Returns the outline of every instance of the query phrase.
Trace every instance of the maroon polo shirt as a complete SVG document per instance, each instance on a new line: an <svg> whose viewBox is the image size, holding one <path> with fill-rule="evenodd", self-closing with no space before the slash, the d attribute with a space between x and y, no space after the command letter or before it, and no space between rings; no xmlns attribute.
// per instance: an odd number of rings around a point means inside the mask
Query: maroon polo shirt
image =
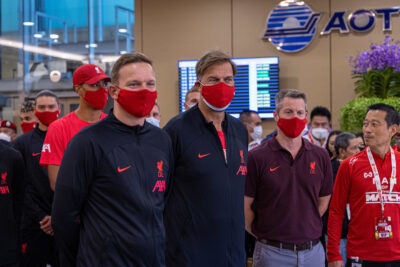
<svg viewBox="0 0 400 267"><path fill-rule="evenodd" d="M298 244L317 239L322 235L322 221L318 209L319 197L330 195L332 191L332 169L329 156L326 150L303 139L303 144L294 160L290 153L279 144L275 137L271 138L248 153L248 165L245 188L245 195L254 198L253 209L255 213L255 218L252 225L252 231L258 238Z"/></svg>

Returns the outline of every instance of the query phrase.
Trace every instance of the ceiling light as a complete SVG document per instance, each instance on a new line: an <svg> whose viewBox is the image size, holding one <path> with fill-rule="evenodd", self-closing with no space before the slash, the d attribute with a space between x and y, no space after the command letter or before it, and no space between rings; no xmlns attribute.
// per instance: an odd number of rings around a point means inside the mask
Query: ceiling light
<svg viewBox="0 0 400 267"><path fill-rule="evenodd" d="M34 26L34 22L27 21L22 23L24 24L22 25L27 26Z"/></svg>
<svg viewBox="0 0 400 267"><path fill-rule="evenodd" d="M86 44L85 47L86 48L92 47L95 48L99 46L95 43L91 43L93 44Z"/></svg>

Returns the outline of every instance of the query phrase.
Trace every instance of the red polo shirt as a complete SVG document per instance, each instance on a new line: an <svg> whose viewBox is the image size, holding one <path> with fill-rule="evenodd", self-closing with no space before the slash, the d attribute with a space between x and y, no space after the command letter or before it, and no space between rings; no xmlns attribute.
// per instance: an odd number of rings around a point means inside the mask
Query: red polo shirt
<svg viewBox="0 0 400 267"><path fill-rule="evenodd" d="M253 222L252 231L258 238L297 244L317 239L322 235L322 221L318 209L319 197L330 195L332 191L332 169L329 156L326 150L303 139L303 144L294 160L289 152L280 146L277 139L273 137L249 152L245 191L246 196L254 198L254 206L255 218Z"/></svg>
<svg viewBox="0 0 400 267"><path fill-rule="evenodd" d="M357 257L363 260L374 261L391 261L400 259L400 158L400 153L395 152L397 171L397 182L394 186L392 193L389 194L390 179L392 169L390 152L387 153L384 159L372 152L378 171L381 182L385 206L385 216L390 216L392 219L392 226L393 238L386 240L375 240L375 217L381 216L381 206L379 196L377 192L376 186L373 182L373 173L367 156L366 149L360 152L342 162L338 171L329 212L327 253L329 262L341 260L342 258L339 252L340 237L344 212L346 208L346 202L350 204L351 217L348 229L348 233L347 254L348 258Z"/></svg>

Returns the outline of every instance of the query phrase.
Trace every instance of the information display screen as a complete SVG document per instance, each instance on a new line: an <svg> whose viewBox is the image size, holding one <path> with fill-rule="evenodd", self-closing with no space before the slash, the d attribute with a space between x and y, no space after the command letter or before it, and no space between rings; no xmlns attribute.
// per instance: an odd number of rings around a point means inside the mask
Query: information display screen
<svg viewBox="0 0 400 267"><path fill-rule="evenodd" d="M279 89L279 57L259 57L257 58L236 58L231 60L237 65L238 73L234 78L235 82L235 96L232 102L226 111L237 118L243 110L248 109L258 112L261 118L273 118L273 112L275 109L275 96ZM196 60L178 61L179 75L179 104L180 112L185 112L184 104L187 91L194 86L197 79L195 70Z"/></svg>

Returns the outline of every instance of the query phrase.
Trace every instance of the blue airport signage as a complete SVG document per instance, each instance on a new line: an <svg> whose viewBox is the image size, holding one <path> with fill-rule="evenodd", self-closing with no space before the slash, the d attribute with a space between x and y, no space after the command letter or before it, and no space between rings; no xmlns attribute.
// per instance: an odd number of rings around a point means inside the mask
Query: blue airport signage
<svg viewBox="0 0 400 267"><path fill-rule="evenodd" d="M310 44L316 33L317 29L317 25L322 14L321 12L314 12L304 1L292 0L284 0L277 5L269 14L267 21L267 28L262 39L267 39L279 50L285 52L296 52L302 50ZM322 35L330 34L333 30L342 33L349 33L350 31L359 32L367 32L375 26L376 16L383 16L383 31L391 31L391 17L400 13L400 7L390 7L392 8L372 9L374 10L360 9L351 13L346 17L346 11L338 11L334 12L320 33Z"/></svg>

